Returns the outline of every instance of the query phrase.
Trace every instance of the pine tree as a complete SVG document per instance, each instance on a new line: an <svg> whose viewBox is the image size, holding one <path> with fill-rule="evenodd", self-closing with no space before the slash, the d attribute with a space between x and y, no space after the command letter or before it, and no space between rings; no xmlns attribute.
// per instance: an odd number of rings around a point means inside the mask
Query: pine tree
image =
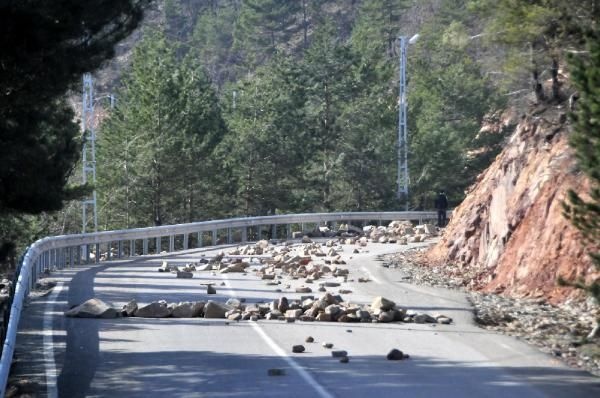
<svg viewBox="0 0 600 398"><path fill-rule="evenodd" d="M95 69L105 60L113 55L113 46L137 27L148 0L110 1L67 1L57 2L37 1L19 2L3 0L0 4L0 93L0 213L12 211L33 213L59 209L65 201L80 194L79 190L67 186L67 180L80 151L78 142L79 129L74 120L74 114L64 99L68 90L77 87L83 73Z"/></svg>
<svg viewBox="0 0 600 398"><path fill-rule="evenodd" d="M587 42L589 50L589 55L576 58L572 58L572 78L581 98L576 103L576 110L572 116L573 122L573 132L571 138L571 145L575 151L580 169L587 175L591 182L591 190L587 193L590 197L582 197L571 189L568 200L565 204L565 214L577 229L581 231L590 248L590 253L597 270L600 270L600 195L600 33L596 31L588 37ZM600 305L600 277L586 284L584 280L573 282L575 286L586 290ZM597 326L590 336L598 335L600 331L600 326ZM563 279L558 282L566 283Z"/></svg>
<svg viewBox="0 0 600 398"><path fill-rule="evenodd" d="M192 53L182 61L177 58L177 45L169 43L162 32L153 30L145 32L145 36L134 52L131 70L126 77L116 108L102 127L98 149L98 158L103 167L98 169L98 188L101 213L109 228L123 228L171 223L188 222L208 215L203 211L202 193L206 188L206 177L214 172L206 167L209 163L207 159L225 131L215 95L200 66L195 62L196 56Z"/></svg>

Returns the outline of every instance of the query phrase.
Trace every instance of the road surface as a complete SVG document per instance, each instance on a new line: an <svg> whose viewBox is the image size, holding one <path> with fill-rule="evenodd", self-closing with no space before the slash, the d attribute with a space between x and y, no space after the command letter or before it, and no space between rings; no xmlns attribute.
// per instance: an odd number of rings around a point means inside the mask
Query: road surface
<svg viewBox="0 0 600 398"><path fill-rule="evenodd" d="M246 275L196 272L193 279L177 279L173 274L156 272L162 261L183 265L215 252L210 248L163 256L146 256L57 272L51 276L60 282L49 295L31 300L21 319L14 375L40 383L36 396L59 397L446 397L600 397L600 380L585 373L567 368L557 360L515 339L478 328L473 322L472 310L463 293L403 283L400 271L382 267L380 255L401 250L405 246L369 243L366 253L352 254L353 246L344 246L344 255L351 273L349 279L367 276L372 280L368 283L344 282L340 288L353 290L343 298L354 303L370 303L375 296L384 296L404 307L430 313L441 313L454 318L452 325L389 323L385 324L260 321L233 322L211 319L157 319L123 318L105 320L65 318L63 311L94 296L120 307L134 297L140 304L163 299L169 302L209 300L226 301L229 297L245 298L247 303L266 302L284 295L290 300L302 296L292 291L303 281L291 281L292 287L280 293L274 291L282 286L268 286L251 272ZM340 363L321 342L332 342L335 348L348 351L350 363ZM410 360L389 361L384 357L393 347L410 354ZM218 295L207 296L204 283L214 282ZM306 353L294 354L291 349L294 344L305 344ZM284 369L284 376L267 376L270 368ZM304 343L308 335L315 337L315 344Z"/></svg>

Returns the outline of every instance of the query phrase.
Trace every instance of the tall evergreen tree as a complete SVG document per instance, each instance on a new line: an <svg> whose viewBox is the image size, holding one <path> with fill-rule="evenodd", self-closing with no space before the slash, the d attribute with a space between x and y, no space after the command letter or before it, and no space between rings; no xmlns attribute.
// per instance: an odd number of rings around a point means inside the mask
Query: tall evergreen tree
<svg viewBox="0 0 600 398"><path fill-rule="evenodd" d="M600 33L596 31L588 36L589 55L572 59L573 70L572 75L573 81L579 92L580 98L576 104L576 110L573 115L573 132L571 138L571 144L575 152L580 168L588 177L591 181L591 188L586 198L571 190L568 201L565 205L565 214L571 221L575 227L581 231L590 247L590 253L597 270L600 270ZM600 305L600 277L586 284L584 280L574 282L576 286L585 289ZM600 319L598 319L596 328L592 335L600 335Z"/></svg>
<svg viewBox="0 0 600 398"><path fill-rule="evenodd" d="M145 33L144 39L135 49L131 69L126 77L117 107L102 127L98 149L99 164L104 166L98 170L98 188L102 214L109 228L155 225L190 221L207 216L202 209L203 202L201 194L206 187L207 176L215 172L208 167L207 158L224 133L224 126L216 98L208 80L197 63L193 54L182 60L176 58L177 47L166 41L164 34L153 30Z"/></svg>
<svg viewBox="0 0 600 398"><path fill-rule="evenodd" d="M101 63L112 56L114 46L137 27L150 0L103 0L50 2L37 0L28 1L0 0L0 114L0 218L5 228L0 228L0 264L8 257L14 257L15 247L31 242L43 228L40 223L22 213L37 214L41 212L60 209L66 201L81 196L81 188L68 186L68 178L80 154L79 127L74 119L74 113L65 98L69 90L78 87L82 74L98 68Z"/></svg>

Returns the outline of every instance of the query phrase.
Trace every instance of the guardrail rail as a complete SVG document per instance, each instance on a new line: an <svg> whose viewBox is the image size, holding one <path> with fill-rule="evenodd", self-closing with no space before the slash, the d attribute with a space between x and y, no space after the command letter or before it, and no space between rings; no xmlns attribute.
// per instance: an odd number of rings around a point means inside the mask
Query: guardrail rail
<svg viewBox="0 0 600 398"><path fill-rule="evenodd" d="M295 230L299 232L313 230L322 225L329 225L334 231L338 223L361 223L365 225L375 223L380 225L384 222L398 220L418 221L433 220L437 218L437 212L408 211L410 212L360 212L295 214L225 219L173 225L133 229L48 237L38 240L27 249L18 268L17 280L13 287L13 294L8 325L0 359L0 397L4 396L14 351L19 321L24 301L41 275L52 270L120 258L200 248L209 242L213 246L222 243L241 243L262 239L265 233L271 238L290 238Z"/></svg>

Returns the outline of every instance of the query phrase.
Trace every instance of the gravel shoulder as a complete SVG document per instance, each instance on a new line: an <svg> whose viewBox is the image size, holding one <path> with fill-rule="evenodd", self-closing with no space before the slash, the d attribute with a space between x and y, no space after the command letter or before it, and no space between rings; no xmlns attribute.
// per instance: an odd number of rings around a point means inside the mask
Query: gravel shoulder
<svg viewBox="0 0 600 398"><path fill-rule="evenodd" d="M536 347L541 351L560 360L571 368L584 370L600 377L600 341L586 339L600 313L600 309L590 300L585 299L568 301L559 306L551 305L543 299L522 299L475 291L470 288L470 281L473 276L467 271L454 266L439 266L427 264L421 255L423 248L385 256L382 266L398 274L400 279L409 284L435 287L464 292L473 307L474 320L481 328L510 336Z"/></svg>

